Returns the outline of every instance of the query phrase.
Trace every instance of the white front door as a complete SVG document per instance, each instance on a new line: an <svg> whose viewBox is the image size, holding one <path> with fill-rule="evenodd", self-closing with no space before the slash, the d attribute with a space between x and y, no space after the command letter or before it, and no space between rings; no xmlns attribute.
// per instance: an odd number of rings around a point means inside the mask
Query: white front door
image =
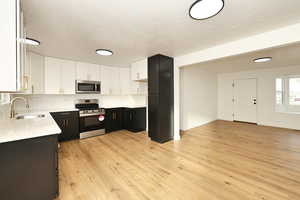
<svg viewBox="0 0 300 200"><path fill-rule="evenodd" d="M234 100L233 98L234 106L234 121L248 122L253 123L257 123L257 80L255 79L243 79L239 80L235 80L234 83Z"/></svg>

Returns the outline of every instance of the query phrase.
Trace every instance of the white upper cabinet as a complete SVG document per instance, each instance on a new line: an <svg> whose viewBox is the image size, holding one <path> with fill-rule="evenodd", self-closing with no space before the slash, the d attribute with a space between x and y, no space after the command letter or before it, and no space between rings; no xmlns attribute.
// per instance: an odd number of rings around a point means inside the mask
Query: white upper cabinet
<svg viewBox="0 0 300 200"><path fill-rule="evenodd" d="M62 60L61 63L61 93L66 94L75 94L75 88L76 70L76 63L72 61L66 60Z"/></svg>
<svg viewBox="0 0 300 200"><path fill-rule="evenodd" d="M21 70L23 66L24 62L23 55L24 57L24 51L19 39L23 38L23 32L22 15L19 0L1 0L0 9L0 22L1 26L0 37L0 71L3 73L0 73L0 91L7 91L14 92L22 90L22 79L24 70Z"/></svg>
<svg viewBox="0 0 300 200"><path fill-rule="evenodd" d="M148 75L147 70L148 63L147 59L144 59L144 60L134 63L131 65L131 80L136 81L146 81L148 79Z"/></svg>
<svg viewBox="0 0 300 200"><path fill-rule="evenodd" d="M61 60L53 58L47 57L45 59L45 93L48 94L58 94L60 93L60 89L61 71Z"/></svg>
<svg viewBox="0 0 300 200"><path fill-rule="evenodd" d="M129 95L131 93L131 89L130 82L131 82L130 75L130 69L128 68L121 68L119 69L120 85L120 94L123 95Z"/></svg>
<svg viewBox="0 0 300 200"><path fill-rule="evenodd" d="M47 57L45 59L45 93L48 94L75 94L75 89L76 69L76 63L72 61L65 60Z"/></svg>
<svg viewBox="0 0 300 200"><path fill-rule="evenodd" d="M121 94L120 81L120 69L116 67L110 67L112 72L112 79L110 80L112 87L112 94L116 95L120 95Z"/></svg>
<svg viewBox="0 0 300 200"><path fill-rule="evenodd" d="M100 79L99 74L100 76L99 70L100 72L100 67L99 65L87 63L77 62L77 67L76 65L77 72L76 79L79 80L97 81L101 80Z"/></svg>
<svg viewBox="0 0 300 200"><path fill-rule="evenodd" d="M25 84L25 93L39 94L43 94L45 89L44 87L45 73L45 61L43 56L36 54L32 52L28 52L27 54L27 58L26 69L24 78Z"/></svg>
<svg viewBox="0 0 300 200"><path fill-rule="evenodd" d="M114 77L115 73L114 75L115 72L111 67L101 66L101 74L100 72L101 78L101 94L106 95L110 95L114 94L115 90L116 83L113 82L116 80L116 77ZM119 77L118 78L119 80Z"/></svg>

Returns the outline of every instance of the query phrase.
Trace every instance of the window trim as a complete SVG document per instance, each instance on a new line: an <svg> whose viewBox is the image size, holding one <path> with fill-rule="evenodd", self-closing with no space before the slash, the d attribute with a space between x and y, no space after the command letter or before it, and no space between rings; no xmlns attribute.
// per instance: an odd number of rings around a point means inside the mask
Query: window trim
<svg viewBox="0 0 300 200"><path fill-rule="evenodd" d="M291 105L290 102L290 79L293 78L300 78L300 75L291 75L287 76L275 77L275 98L276 112L292 113L296 113L300 112L300 105ZM278 79L282 79L282 81L283 87L282 85L283 91L282 90L283 95L282 95L283 97L282 104L278 104L277 101L277 84L276 80Z"/></svg>

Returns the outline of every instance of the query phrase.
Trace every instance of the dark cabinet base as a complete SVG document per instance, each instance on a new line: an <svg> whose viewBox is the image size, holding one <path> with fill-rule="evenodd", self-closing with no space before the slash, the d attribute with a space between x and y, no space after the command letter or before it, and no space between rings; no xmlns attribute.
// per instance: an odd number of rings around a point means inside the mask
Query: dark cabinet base
<svg viewBox="0 0 300 200"><path fill-rule="evenodd" d="M131 132L138 132L145 131L146 129L146 108L125 108L123 112L123 128Z"/></svg>
<svg viewBox="0 0 300 200"><path fill-rule="evenodd" d="M105 109L105 132L108 133L121 130L123 129L123 121L122 123L123 117L123 108L113 108L109 109Z"/></svg>
<svg viewBox="0 0 300 200"><path fill-rule="evenodd" d="M146 129L146 108L144 107L140 107L138 108L115 108L107 109L105 110L106 114L105 123L105 127L106 133L109 133L115 131L123 130L123 129L127 130L131 132L138 132L145 131Z"/></svg>
<svg viewBox="0 0 300 200"><path fill-rule="evenodd" d="M79 119L79 112L77 111L73 111L71 112L55 112L51 113L51 115L58 125L62 131L58 138L59 142L67 141L77 139L79 139L80 136L79 129L80 124Z"/></svg>
<svg viewBox="0 0 300 200"><path fill-rule="evenodd" d="M49 136L12 142L0 144L0 179L1 177L0 186L0 199L7 200L52 200L57 197L58 193L58 148L57 135Z"/></svg>

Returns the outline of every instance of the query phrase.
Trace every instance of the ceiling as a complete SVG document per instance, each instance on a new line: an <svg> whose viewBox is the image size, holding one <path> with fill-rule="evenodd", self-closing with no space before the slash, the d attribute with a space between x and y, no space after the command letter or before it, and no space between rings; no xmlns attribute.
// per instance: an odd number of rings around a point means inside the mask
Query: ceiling
<svg viewBox="0 0 300 200"><path fill-rule="evenodd" d="M220 59L187 66L185 67L201 67L206 70L217 73L226 73L243 71L247 71L260 69L264 69L282 67L286 67L291 66L300 65L300 43L298 44L294 44L286 46L269 49L235 56L228 57ZM262 57L272 57L272 61L263 63L254 63L253 60L257 58L261 58Z"/></svg>
<svg viewBox="0 0 300 200"><path fill-rule="evenodd" d="M112 66L127 67L133 62L155 54L160 53L175 57L259 33L300 22L300 0L247 0L225 0L225 7L223 11L213 18L203 21L192 20L188 14L189 7L196 0L182 0L178 1L170 0L111 0L107 1L101 0L51 0L47 1L35 0L23 0L23 7L25 14L25 20L28 37L41 41L41 45L37 47L30 47L30 50L49 56ZM95 54L95 49L106 48L114 51L114 55L110 57L103 57Z"/></svg>

